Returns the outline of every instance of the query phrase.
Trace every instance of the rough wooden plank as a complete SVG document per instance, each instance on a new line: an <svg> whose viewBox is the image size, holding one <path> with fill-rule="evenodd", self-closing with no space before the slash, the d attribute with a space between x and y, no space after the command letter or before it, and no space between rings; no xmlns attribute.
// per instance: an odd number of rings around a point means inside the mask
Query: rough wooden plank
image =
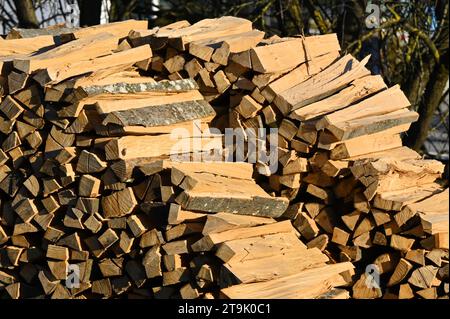
<svg viewBox="0 0 450 319"><path fill-rule="evenodd" d="M174 138L169 134L163 134L165 135L153 136L127 136L112 140L105 147L106 156L107 160L123 159L126 160L140 158L160 157L166 155L187 154L193 152L203 151L217 149L222 149L222 140L221 136L215 137L206 137L202 138L198 137L188 138L189 137L178 139Z"/></svg>
<svg viewBox="0 0 450 319"><path fill-rule="evenodd" d="M147 92L132 94L119 94L109 95L111 94L101 95L83 100L83 104L94 104L99 113L108 113L116 111L120 111L166 104L190 101L196 101L203 100L203 96L196 90L190 90L192 91L167 93L165 92Z"/></svg>
<svg viewBox="0 0 450 319"><path fill-rule="evenodd" d="M266 218L255 216L247 216L224 213L219 212L219 213L212 215L208 215L202 231L203 235L220 232L227 230L233 229L250 227L273 223L277 221L271 218Z"/></svg>
<svg viewBox="0 0 450 319"><path fill-rule="evenodd" d="M54 38L48 35L31 38L16 39L6 40L1 42L0 52L0 56L2 60L3 60L0 64L2 67L2 62L4 61L10 61L16 57L21 56L25 56L40 50L50 49L55 45ZM4 60L3 56L8 58Z"/></svg>
<svg viewBox="0 0 450 319"><path fill-rule="evenodd" d="M278 298L283 299L309 299L314 298L328 291L330 287L342 285L345 282L339 274L353 269L353 265L349 262L330 265L302 271L292 275L264 282L237 285L220 290L227 297L233 299L237 298L240 299Z"/></svg>
<svg viewBox="0 0 450 319"><path fill-rule="evenodd" d="M89 60L104 55L110 54L117 47L117 38L110 34L106 33L102 33L102 34L91 36L61 45L53 49L40 54L34 55L30 57L15 59L14 62L14 67L23 72L29 74L34 73L39 70L45 69L49 67L55 67L67 64L76 63L81 60Z"/></svg>
<svg viewBox="0 0 450 319"><path fill-rule="evenodd" d="M261 237L254 237L227 241L219 245L216 254L222 261L231 265L237 263L244 261L268 257L282 253L287 250L294 249L297 251L306 250L305 245L299 240L295 234L291 232L292 233L285 233L269 235L265 235Z"/></svg>
<svg viewBox="0 0 450 319"><path fill-rule="evenodd" d="M275 105L280 109L283 114L287 114L294 110L327 97L344 88L353 81L371 73L363 66L368 62L368 57L360 62L349 55L346 55L328 68L316 75L303 82L284 91L274 99Z"/></svg>
<svg viewBox="0 0 450 319"><path fill-rule="evenodd" d="M274 100L276 96L298 84L299 84L328 66L333 62L339 57L339 52L334 51L315 58L305 63L300 64L298 67L287 73L278 79L272 82L265 87L261 92L264 97L270 102Z"/></svg>
<svg viewBox="0 0 450 319"><path fill-rule="evenodd" d="M395 127L414 122L419 118L418 113L404 109L383 115L374 116L341 122L329 126L328 130L334 134L338 139L343 140L349 139L365 135L372 134Z"/></svg>
<svg viewBox="0 0 450 319"><path fill-rule="evenodd" d="M93 26L77 29L70 32L61 34L61 41L65 42L90 36L96 35L100 33L109 33L114 35L115 37L120 38L127 36L130 30L136 30L147 29L148 25L148 22L144 20L135 20L132 19L128 20Z"/></svg>
<svg viewBox="0 0 450 319"><path fill-rule="evenodd" d="M178 50L182 51L186 49L189 43L214 37L218 37L242 33L252 30L252 22L241 18L227 16L215 19L204 19L190 26L184 28L173 30L163 30L155 34L155 38L168 38L170 44Z"/></svg>
<svg viewBox="0 0 450 319"><path fill-rule="evenodd" d="M340 144L330 152L330 157L333 160L339 160L352 157L370 153L375 152L391 149L397 148L402 146L402 142L401 138L399 134L392 135L388 135L378 136L371 137L370 135L365 136L364 143L365 144L361 144L361 141L357 141L351 142L352 140ZM401 129L407 130L408 126Z"/></svg>
<svg viewBox="0 0 450 319"><path fill-rule="evenodd" d="M387 88L381 76L377 75L369 75L355 80L346 88L331 96L293 111L289 116L291 118L303 121L318 117L344 108L370 95L386 88Z"/></svg>
<svg viewBox="0 0 450 319"><path fill-rule="evenodd" d="M111 123L123 126L141 126L148 127L169 125L198 119L212 118L215 114L214 109L205 101L199 100L201 101L182 102L170 104L165 104L127 110L121 111L114 111L108 114L102 123L105 125Z"/></svg>
<svg viewBox="0 0 450 319"><path fill-rule="evenodd" d="M212 249L216 245L227 241L247 238L280 233L286 233L294 231L294 229L290 221L284 221L265 225L247 228L243 228L228 230L223 232L217 233L212 233L205 236L191 246L194 251L208 251Z"/></svg>
<svg viewBox="0 0 450 319"><path fill-rule="evenodd" d="M245 260L231 264L225 264L224 267L237 278L238 283L248 283L272 280L278 278L295 274L309 268L317 268L325 265L325 263L330 259L317 248L309 249L297 249L287 249L281 254L257 259ZM251 272L247 271L252 268Z"/></svg>
<svg viewBox="0 0 450 319"><path fill-rule="evenodd" d="M146 81L147 78L142 77L140 82L133 83L125 82L117 82L109 84L100 85L82 86L78 86L75 93L78 99L86 97L90 97L103 94L124 94L131 93L154 92L181 92L199 89L197 83L192 79L187 79L172 81Z"/></svg>
<svg viewBox="0 0 450 319"><path fill-rule="evenodd" d="M380 92L358 103L328 115L327 115L316 124L317 129L325 128L335 123L348 121L371 116L381 115L397 111L410 106L410 103L398 85L396 85L386 90Z"/></svg>
<svg viewBox="0 0 450 319"><path fill-rule="evenodd" d="M175 200L185 209L194 211L221 212L235 213L247 215L255 215L273 217L280 216L287 208L287 200L282 198L273 198L267 194L258 186L253 181L241 180L230 180L226 178L215 176L209 176L206 174L190 174L190 180L185 180L194 186L187 187Z"/></svg>
<svg viewBox="0 0 450 319"><path fill-rule="evenodd" d="M50 84L55 84L72 77L107 68L119 66L130 66L135 63L152 57L152 52L150 46L141 46L136 48L135 48L86 61L81 61L72 63L69 68L65 65L61 66L51 66L37 73L35 79L43 86Z"/></svg>

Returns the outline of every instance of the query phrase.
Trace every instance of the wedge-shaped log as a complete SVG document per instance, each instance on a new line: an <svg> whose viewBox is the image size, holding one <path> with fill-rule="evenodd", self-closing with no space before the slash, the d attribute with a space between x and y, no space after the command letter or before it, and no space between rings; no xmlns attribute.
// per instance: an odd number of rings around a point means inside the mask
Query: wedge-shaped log
<svg viewBox="0 0 450 319"><path fill-rule="evenodd" d="M199 119L203 119L207 121L212 119L216 113L212 107L206 101L198 100L200 101L182 102L170 104L165 104L120 111L115 111L108 114L102 123L105 125L110 123L122 126L141 126L145 127L166 126L178 123L190 121Z"/></svg>
<svg viewBox="0 0 450 319"><path fill-rule="evenodd" d="M106 159L109 160L123 159L125 160L141 158L161 157L167 155L188 154L194 152L214 150L222 150L222 136L210 137L194 137L178 138L169 134L165 134L157 136L127 136L115 139L107 143L105 147Z"/></svg>
<svg viewBox="0 0 450 319"><path fill-rule="evenodd" d="M318 117L344 108L374 93L387 88L385 83L380 75L369 75L355 80L346 88L333 95L330 96L324 99L295 110L288 117L302 121L303 121Z"/></svg>
<svg viewBox="0 0 450 319"><path fill-rule="evenodd" d="M316 298L322 294L328 292L330 287L345 285L345 280L339 274L348 271L353 271L354 266L349 262L327 265L311 269L304 270L289 276L279 278L263 282L236 285L221 290L222 294L231 299L254 299L269 299L273 298L280 299L309 299Z"/></svg>
<svg viewBox="0 0 450 319"><path fill-rule="evenodd" d="M168 41L172 46L178 50L183 51L186 49L189 43L215 37L225 36L247 32L252 30L252 23L248 20L240 18L228 16L215 19L204 19L190 26L173 30L163 30L155 34L155 37L161 39L168 39Z"/></svg>
<svg viewBox="0 0 450 319"><path fill-rule="evenodd" d="M67 33L63 33L60 37L63 42L67 42L76 39L78 39L106 32L112 34L118 38L126 37L131 30L139 30L148 28L148 21L142 20L135 20L131 19L129 20L121 21L117 22L93 26L84 28L80 28Z"/></svg>
<svg viewBox="0 0 450 319"><path fill-rule="evenodd" d="M186 210L213 212L224 212L241 214L246 215L254 215L272 217L279 217L286 209L288 205L287 199L271 197L259 186L253 180L233 179L227 178L210 174L192 173L185 178L180 186L184 191L177 196L176 201Z"/></svg>
<svg viewBox="0 0 450 319"><path fill-rule="evenodd" d="M51 66L37 73L34 79L38 81L43 86L50 84L55 84L63 81L69 78L87 73L118 66L123 66L124 69L138 62L152 57L152 51L150 46L141 46L139 47L124 51L85 61L80 61L63 65Z"/></svg>
<svg viewBox="0 0 450 319"><path fill-rule="evenodd" d="M70 63L76 63L80 61L84 61L112 53L117 46L118 39L111 34L105 33L87 37L64 44L40 54L34 55L27 58L14 59L14 67L19 70L25 73L30 74L34 73L39 70L45 69L49 67L54 67Z"/></svg>
<svg viewBox="0 0 450 319"><path fill-rule="evenodd" d="M268 257L280 254L287 250L294 249L298 251L306 250L306 247L292 231L288 233L284 233L268 235L228 241L219 245L216 254L222 261L230 265L244 261Z"/></svg>
<svg viewBox="0 0 450 319"><path fill-rule="evenodd" d="M370 73L364 66L368 60L368 56L360 62L355 59L350 55L346 55L326 69L305 81L279 94L273 101L283 114L288 114L292 111L325 98L344 88L353 81L359 78L369 75Z"/></svg>
<svg viewBox="0 0 450 319"><path fill-rule="evenodd" d="M218 233L212 233L205 236L191 246L194 251L209 251L216 245L227 241L247 238L273 234L294 232L295 230L292 225L290 221L284 221L260 226L245 228L233 229Z"/></svg>
<svg viewBox="0 0 450 319"><path fill-rule="evenodd" d="M277 222L274 219L255 216L246 216L227 213L218 213L213 215L208 215L202 231L202 235L206 235L210 233L214 233L221 232L226 230L256 226L273 223Z"/></svg>

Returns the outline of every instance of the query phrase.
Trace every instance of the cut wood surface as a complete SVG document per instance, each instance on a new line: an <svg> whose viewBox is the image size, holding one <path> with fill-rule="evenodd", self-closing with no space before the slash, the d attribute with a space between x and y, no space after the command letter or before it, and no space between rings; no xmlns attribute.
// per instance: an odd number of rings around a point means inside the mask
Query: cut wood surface
<svg viewBox="0 0 450 319"><path fill-rule="evenodd" d="M289 117L303 121L324 115L344 108L366 97L367 96L386 88L386 86L380 75L372 75L357 79L350 83L349 87L345 88L337 94L331 96L293 111L289 116Z"/></svg>
<svg viewBox="0 0 450 319"><path fill-rule="evenodd" d="M367 58L361 62L359 62L348 54L336 62L322 72L299 84L283 92L275 98L274 102L281 111L286 114L294 110L329 96L345 87L354 80L369 74L369 72L364 66L367 61Z"/></svg>
<svg viewBox="0 0 450 319"><path fill-rule="evenodd" d="M410 104L408 100L398 85L397 85L380 92L366 99L361 102L339 111L326 116L315 126L318 128L328 127L334 123L357 119L377 115L381 115L399 110L409 106ZM380 103L383 107L379 106ZM375 105L378 107L373 107Z"/></svg>
<svg viewBox="0 0 450 319"><path fill-rule="evenodd" d="M114 66L121 66L125 69L129 66L135 63L149 58L153 55L150 46L141 46L136 48L93 59L88 61L79 61L62 66L50 66L36 75L39 82L44 85L55 84L72 77Z"/></svg>
<svg viewBox="0 0 450 319"><path fill-rule="evenodd" d="M244 33L252 30L252 25L250 21L241 18L226 16L218 19L205 19L188 27L172 30L162 30L156 34L156 38L168 38L170 43L178 50L184 50L188 44L192 42L215 37L229 36L230 35Z"/></svg>
<svg viewBox="0 0 450 319"><path fill-rule="evenodd" d="M225 268L235 276L240 283L248 283L272 280L277 278L291 275L302 271L306 269L324 266L327 261L329 261L328 257L317 248L307 249L301 249L299 250L295 249L287 249L280 254L275 256L249 260L245 260L231 264L225 264ZM253 272L247 270L252 268Z"/></svg>
<svg viewBox="0 0 450 319"><path fill-rule="evenodd" d="M223 232L217 233L212 233L205 236L199 241L194 244L192 248L195 250L201 251L210 250L216 245L227 241L234 240L273 234L280 233L286 233L294 231L293 227L289 221L280 222L271 224L248 228L236 229L228 230Z"/></svg>
<svg viewBox="0 0 450 319"><path fill-rule="evenodd" d="M338 286L342 285L344 281L339 274L353 268L352 264L348 262L335 265L328 265L313 269L303 271L293 275L279 278L264 282L237 285L220 290L227 298L234 299L238 298L247 299L291 298L296 299L310 299L327 291L330 286Z"/></svg>
<svg viewBox="0 0 450 319"><path fill-rule="evenodd" d="M106 32L114 35L119 38L124 37L132 30L147 29L148 25L148 21L130 20L126 20L124 21L116 22L103 25L98 25L85 28L81 28L65 33L61 34L62 41L67 41L75 39L78 39Z"/></svg>
<svg viewBox="0 0 450 319"><path fill-rule="evenodd" d="M23 72L30 74L35 72L38 70L65 64L70 63L75 63L81 60L87 60L91 59L112 53L117 46L118 39L111 34L106 33L102 33L97 35L88 37L67 43L47 51L40 54L36 54L25 59L21 58L14 60L14 67Z"/></svg>
<svg viewBox="0 0 450 319"><path fill-rule="evenodd" d="M1 59L11 60L17 55L28 55L38 51L52 48L55 44L53 36L48 35L38 36L38 37L19 39L12 39L6 40L1 42L0 47L0 55Z"/></svg>
<svg viewBox="0 0 450 319"><path fill-rule="evenodd" d="M125 136L111 141L105 146L107 159L111 160L120 159L131 159L149 157L157 157L165 155L169 155L196 152L204 150L222 149L222 136L205 138L197 137L178 139L169 134L162 134L164 135L152 136Z"/></svg>
<svg viewBox="0 0 450 319"><path fill-rule="evenodd" d="M337 52L331 52L319 57L316 57L309 61L301 64L290 72L284 75L278 79L270 83L265 87L261 93L271 103L278 94L306 80L311 76L319 72L325 68L333 62L339 57L339 53Z"/></svg>
<svg viewBox="0 0 450 319"><path fill-rule="evenodd" d="M249 227L272 223L277 222L270 218L265 218L254 216L243 216L225 213L219 213L212 215L208 216L202 232L203 236L213 232L221 232L227 230L241 228Z"/></svg>
<svg viewBox="0 0 450 319"><path fill-rule="evenodd" d="M222 261L227 263L230 265L248 260L264 258L292 249L296 251L306 250L306 246L291 232L283 233L270 235L266 235L259 237L253 237L246 239L231 240L219 245L216 254Z"/></svg>
<svg viewBox="0 0 450 319"><path fill-rule="evenodd" d="M440 233L440 232L448 234L449 232L449 224L446 218L449 208L448 198L449 194L449 188L437 194L435 194L419 202L409 204L405 207L412 213L420 214L419 215L422 220L422 224L425 232L432 234Z"/></svg>

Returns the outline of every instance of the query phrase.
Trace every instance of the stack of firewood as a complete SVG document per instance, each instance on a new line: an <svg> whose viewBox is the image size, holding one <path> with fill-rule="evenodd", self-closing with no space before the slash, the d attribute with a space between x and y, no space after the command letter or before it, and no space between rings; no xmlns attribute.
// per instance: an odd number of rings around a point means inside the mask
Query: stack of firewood
<svg viewBox="0 0 450 319"><path fill-rule="evenodd" d="M353 298L369 298L380 297L384 294L384 298L413 298L417 296L430 299L448 295L448 224L449 198L448 189L444 190L435 181L442 174L444 167L440 162L420 159L416 154L410 152L402 158L399 154L386 154L382 157L356 161L351 169L353 174L361 183L367 209L356 210L351 214L342 216L342 220L347 222L347 228L352 229L353 234L338 228L334 228L333 241L342 245L348 245L347 241L352 237L353 244L364 250L379 246L375 263L379 266L379 273L384 276L380 286L369 290L362 283L366 278L363 274L353 288Z"/></svg>
<svg viewBox="0 0 450 319"><path fill-rule="evenodd" d="M398 86L388 88L380 76L373 76L365 67L368 57L360 62L350 55L341 56L336 35L268 39L247 20L231 17L204 20L192 25L185 21L149 29L146 22L133 20L80 29L54 28L38 30L14 29L0 45L0 297L25 298L148 298L350 298L410 298L414 297L437 298L448 292L448 202L448 192L437 183L444 168L439 162L420 159L419 154L402 146L400 136L419 115L408 109L408 100ZM224 150L223 136L212 128L231 128L244 139L248 151L253 137L276 151L276 167L257 157L254 164L214 162L238 151L234 148ZM378 286L368 286L367 264L377 266ZM278 128L275 140L252 130ZM67 280L75 273L79 286L68 286ZM245 152L244 161L253 157Z"/></svg>
<svg viewBox="0 0 450 319"><path fill-rule="evenodd" d="M297 232L289 220L277 222L274 218L279 217L286 209L287 201L281 198L275 199L267 195L252 180L253 165L242 163L176 163L161 161L139 168L148 177L157 188L146 190L155 197L154 202L170 203L167 214L163 209L158 217L167 216L167 220L159 221L160 228L146 232L146 227L142 226L133 233L140 236L140 247L151 247L144 257L142 264L149 278L160 278L159 286L152 287L156 297L167 297L179 294L183 298L213 298L223 296L235 298L263 297L310 298L333 292L343 297L348 296L348 292L329 289L336 286L347 285L353 273L353 265L349 263L326 264L330 259L317 248L308 248L299 240ZM143 212L154 214L154 203L141 204ZM143 226L151 215L137 215ZM311 281L309 286L298 284L307 278ZM169 179L170 185L157 186ZM338 274L345 272L347 281ZM267 286L262 292L259 285ZM171 189L168 198L166 190ZM174 197L176 204L169 198ZM311 285L316 287L310 291ZM293 277L287 281L287 276Z"/></svg>

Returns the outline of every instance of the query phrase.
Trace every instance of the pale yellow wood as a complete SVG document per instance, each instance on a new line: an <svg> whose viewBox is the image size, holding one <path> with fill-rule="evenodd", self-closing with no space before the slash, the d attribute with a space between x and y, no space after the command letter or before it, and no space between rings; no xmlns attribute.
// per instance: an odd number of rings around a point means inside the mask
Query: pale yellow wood
<svg viewBox="0 0 450 319"><path fill-rule="evenodd" d="M438 268L430 265L428 266L424 266L414 270L408 280L408 283L417 287L425 289L431 287L432 282L437 274Z"/></svg>
<svg viewBox="0 0 450 319"><path fill-rule="evenodd" d="M282 253L287 250L291 249L295 249L299 251L307 248L292 231L288 233L285 233L266 235L259 237L253 237L245 239L240 239L228 241L220 244L216 252L216 256L220 258L222 261L231 265L242 261L263 258Z"/></svg>
<svg viewBox="0 0 450 319"><path fill-rule="evenodd" d="M420 218L421 218L424 231L430 234L435 234L439 233L448 234L449 232L449 222L448 218L449 208L449 190L448 188L443 191L419 202L407 205L406 207L413 213L419 214Z"/></svg>
<svg viewBox="0 0 450 319"><path fill-rule="evenodd" d="M331 52L339 51L340 49L336 34L332 34L322 36L308 37L303 39L287 38L282 39L252 49L251 52L252 66L253 70L261 73L282 72L287 71L308 60L325 54Z"/></svg>
<svg viewBox="0 0 450 319"><path fill-rule="evenodd" d="M119 138L110 142L105 146L107 159L111 160L118 159L122 159L126 160L130 159L150 157L157 157L165 155L184 154L193 152L217 149L215 150L222 149L222 140L221 136L213 137L209 137L177 138L176 136L172 137L171 134L162 134L164 135L152 136L127 136Z"/></svg>
<svg viewBox="0 0 450 319"><path fill-rule="evenodd" d="M207 215L206 214L190 212L191 211L185 211L180 208L182 207L177 204L171 204L170 206L168 218L168 223L171 225L177 225L182 223L185 222L197 221L205 219Z"/></svg>
<svg viewBox="0 0 450 319"><path fill-rule="evenodd" d="M358 103L328 115L327 115L316 124L317 129L325 128L337 122L343 122L360 118L377 115L381 115L399 110L409 106L410 104L408 100L398 85L396 85L386 90L380 92Z"/></svg>
<svg viewBox="0 0 450 319"><path fill-rule="evenodd" d="M280 42L263 46L259 46L251 49L250 54L251 54L252 66L253 70L257 72L262 73L285 72L306 61L305 53L303 47L303 41L300 39L291 38Z"/></svg>
<svg viewBox="0 0 450 319"><path fill-rule="evenodd" d="M33 73L38 70L65 64L70 63L75 63L80 61L84 61L112 53L117 46L118 38L108 33L100 33L102 34L91 35L81 39L64 44L40 54L34 55L27 58L14 59L14 67L19 70L26 73Z"/></svg>
<svg viewBox="0 0 450 319"><path fill-rule="evenodd" d="M264 36L264 32L257 30L254 30L247 32L223 38L222 37L223 42L221 44L219 48L217 48L212 56L212 60L217 63L224 65L228 64L228 59L230 54L234 54L246 51L254 47L262 40Z"/></svg>
<svg viewBox="0 0 450 319"><path fill-rule="evenodd" d="M55 44L53 36L47 35L31 38L16 39L1 41L0 44L0 60L3 61L11 61L15 56L20 55L27 55L37 51L44 48L51 48ZM1 63L3 62L0 62L0 66L2 66Z"/></svg>
<svg viewBox="0 0 450 319"><path fill-rule="evenodd" d="M402 146L402 142L401 138L399 134L389 135L377 136L373 137L369 135L365 136L364 142L352 140L353 141L347 141L337 146L331 151L330 158L333 160L340 160L353 157L371 153L372 152L377 152L385 150L397 148ZM407 130L410 124L401 129Z"/></svg>
<svg viewBox="0 0 450 319"><path fill-rule="evenodd" d="M228 288L222 289L221 292L227 297L233 299L312 299L328 291L333 287L341 285L345 283L343 279L339 274L348 270L353 270L353 265L349 262L345 263L341 263L305 270L289 276L276 279L265 282L236 285Z"/></svg>
<svg viewBox="0 0 450 319"><path fill-rule="evenodd" d="M387 285L388 287L399 284L399 283L405 279L413 267L413 265L406 260L402 258L401 258L394 271L389 280Z"/></svg>
<svg viewBox="0 0 450 319"><path fill-rule="evenodd" d="M184 176L188 175L191 173L206 173L219 176L240 179L252 180L253 168L252 164L243 162L186 162L180 163L174 162L170 164L173 169L172 173L173 175L174 170L178 171ZM178 186L180 181L172 180Z"/></svg>
<svg viewBox="0 0 450 319"><path fill-rule="evenodd" d="M147 29L148 25L148 21L144 20L134 20L130 19L132 20L128 20L111 23L93 26L84 28L80 28L72 32L61 35L64 38L69 40L78 39L89 36L105 32L110 33L114 35L118 38L126 37L131 30L136 30Z"/></svg>
<svg viewBox="0 0 450 319"><path fill-rule="evenodd" d="M273 256L250 260L244 260L239 262L235 262L231 264L226 263L224 267L238 279L240 283L248 283L272 280L276 278L292 275L307 269L321 267L330 259L317 248L307 249L294 249L288 249L279 254ZM250 269L253 271L248 271Z"/></svg>
<svg viewBox="0 0 450 319"><path fill-rule="evenodd" d="M216 233L221 232L232 229L244 228L268 224L277 222L274 219L255 216L249 216L239 215L227 213L222 213L218 213L213 215L208 215L201 234L206 235L212 233Z"/></svg>
<svg viewBox="0 0 450 319"><path fill-rule="evenodd" d="M440 191L441 189L440 185L435 183L427 184L420 186L398 190L399 191L384 192L378 193L375 197L373 202L373 206L388 211L392 210L399 211L406 205L413 203Z"/></svg>
<svg viewBox="0 0 450 319"><path fill-rule="evenodd" d="M44 80L46 84L55 84L74 76L96 71L110 67L123 66L130 66L135 63L152 57L152 52L151 47L147 45L120 52L86 61L79 61L62 65L52 66L45 69L45 76Z"/></svg>
<svg viewBox="0 0 450 319"><path fill-rule="evenodd" d="M359 62L350 55L347 55L342 58L323 71L277 95L274 101L275 105L280 109L283 114L287 114L294 110L315 102L331 95L337 91L345 87L354 80L369 74L369 72L364 66L368 59Z"/></svg>
<svg viewBox="0 0 450 319"><path fill-rule="evenodd" d="M228 16L215 19L204 19L190 26L173 30L162 30L156 33L156 38L169 38L169 42L177 49L182 51L186 49L189 43L215 37L220 37L247 32L252 30L252 23L248 20L240 18Z"/></svg>
<svg viewBox="0 0 450 319"><path fill-rule="evenodd" d="M298 109L289 114L289 117L295 119L302 121L325 115L332 112L342 109L366 97L367 96L386 88L384 81L380 75L369 75L355 80L346 88L333 95L321 100Z"/></svg>
<svg viewBox="0 0 450 319"><path fill-rule="evenodd" d="M213 246L227 241L247 238L280 233L284 233L293 232L294 229L290 221L284 221L280 222L259 226L247 228L242 228L229 230L219 233L215 233L209 234L204 237L196 243L192 245L192 249L195 251L211 250Z"/></svg>
<svg viewBox="0 0 450 319"><path fill-rule="evenodd" d="M352 145L359 144L366 145L365 140L370 140L376 143L376 141L382 140L383 138L407 131L410 127L410 123L406 123L401 125L390 128L373 134L361 136L349 139L343 142L338 139L328 131L322 131L320 134L318 146L320 149L331 150L338 147L342 144L347 145ZM383 152L374 150L368 153ZM361 155L356 155L351 157L354 158Z"/></svg>
<svg viewBox="0 0 450 319"><path fill-rule="evenodd" d="M396 111L381 115L370 116L368 117L345 121L333 124L326 128L336 137L340 140L346 140L365 135L374 134L378 132L402 125L414 122L418 119L419 116L417 112L409 111L406 109Z"/></svg>

